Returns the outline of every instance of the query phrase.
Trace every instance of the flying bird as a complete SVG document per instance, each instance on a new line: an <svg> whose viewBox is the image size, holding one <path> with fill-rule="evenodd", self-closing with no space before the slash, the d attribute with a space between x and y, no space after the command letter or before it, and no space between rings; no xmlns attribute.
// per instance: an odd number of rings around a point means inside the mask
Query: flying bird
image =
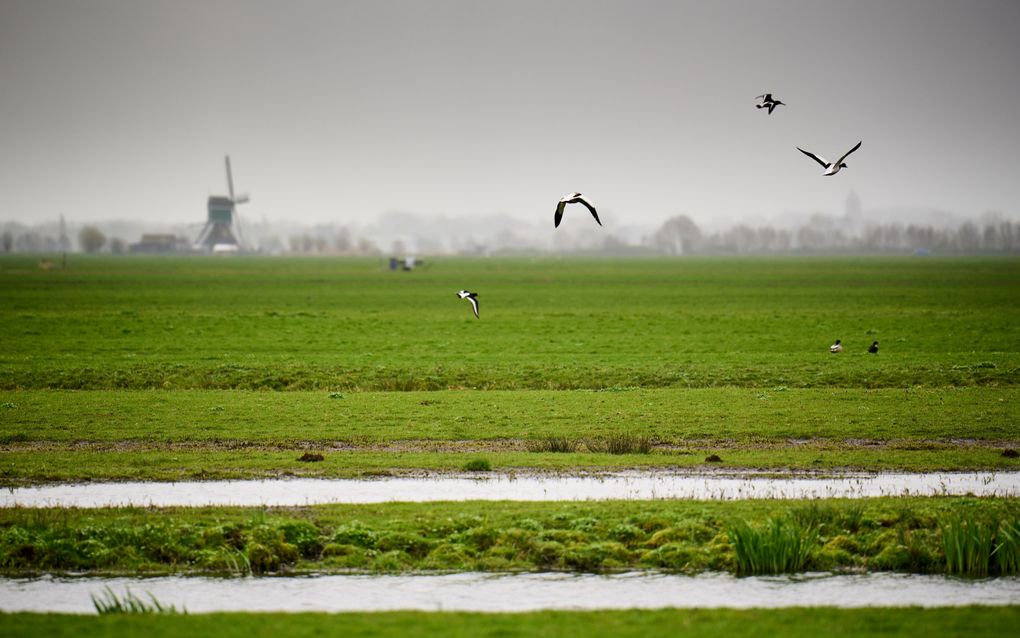
<svg viewBox="0 0 1020 638"><path fill-rule="evenodd" d="M782 102L773 98L771 93L767 93L756 97L756 99L762 99L761 103L756 105L757 109L767 108L770 115L777 105L786 105Z"/></svg>
<svg viewBox="0 0 1020 638"><path fill-rule="evenodd" d="M859 141L855 146L844 154L833 164L814 154L799 147L795 147L806 155L812 158L826 169L824 175L828 176L837 173L842 168L848 167L844 162L847 157L861 146L862 141Z"/></svg>
<svg viewBox="0 0 1020 638"><path fill-rule="evenodd" d="M601 226L601 223L597 214L595 207L578 192L573 192L561 198L557 206L554 219L554 226L558 227L561 221L566 204L576 203L580 203L587 207L597 223Z"/></svg>
<svg viewBox="0 0 1020 638"><path fill-rule="evenodd" d="M843 348L839 339L837 339L834 344L830 346L830 353L837 353L841 352Z"/></svg>
<svg viewBox="0 0 1020 638"><path fill-rule="evenodd" d="M879 345L878 341L874 341L868 349L868 352L873 354L877 354L878 352L878 345Z"/></svg>
<svg viewBox="0 0 1020 638"><path fill-rule="evenodd" d="M479 318L478 304L477 297L477 293L466 291L468 290L462 290L457 293L457 296L461 299L467 299L471 303L475 318Z"/></svg>

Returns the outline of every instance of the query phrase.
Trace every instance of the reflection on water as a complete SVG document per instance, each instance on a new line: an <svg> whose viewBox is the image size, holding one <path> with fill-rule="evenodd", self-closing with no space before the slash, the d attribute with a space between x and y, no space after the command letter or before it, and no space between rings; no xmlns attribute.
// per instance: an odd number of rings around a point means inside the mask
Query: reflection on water
<svg viewBox="0 0 1020 638"><path fill-rule="evenodd" d="M812 606L859 607L993 605L1020 605L1020 578L966 580L937 576L893 574L846 575L813 574L796 576L739 578L717 573L689 576L634 572L610 576L551 573L508 575L465 573L445 575L385 576L358 575L224 579L172 577L156 578L82 578L0 579L0 612L96 613L89 595L102 593L106 585L121 596L129 590L147 601L152 594L160 603L193 613L221 611L247 611L326 612L399 610L513 612L548 609L575 610L646 608L770 608Z"/></svg>
<svg viewBox="0 0 1020 638"><path fill-rule="evenodd" d="M688 499L698 500L852 498L884 496L928 496L935 495L1020 496L1020 472L935 473L855 473L824 477L801 473L781 476L750 473L726 474L721 473L699 474L671 471L631 471L587 476L546 476L526 475L446 476L430 478L324 479L296 479L167 483L139 482L56 485L3 490L0 494L0 507L22 506L29 507L188 506L217 505L252 506L295 506L330 503L426 502L431 501L502 500L524 501Z"/></svg>

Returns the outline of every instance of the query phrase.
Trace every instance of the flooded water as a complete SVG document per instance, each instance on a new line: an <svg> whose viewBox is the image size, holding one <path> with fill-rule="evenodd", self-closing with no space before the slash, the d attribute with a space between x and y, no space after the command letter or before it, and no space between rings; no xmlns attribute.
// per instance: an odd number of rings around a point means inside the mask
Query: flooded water
<svg viewBox="0 0 1020 638"><path fill-rule="evenodd" d="M0 490L0 507L79 507L84 508L126 506L296 506L335 503L359 503L487 500L542 501L684 499L704 500L856 498L890 496L966 495L1020 497L1020 472L934 473L852 473L832 477L800 473L777 476L773 473L693 473L670 471L632 471L591 476L511 475L447 476L421 478L325 479L296 479L165 483L141 482L66 484Z"/></svg>
<svg viewBox="0 0 1020 638"><path fill-rule="evenodd" d="M681 608L772 608L809 606L862 607L993 605L1020 605L1020 578L967 580L946 577L896 574L845 575L811 574L796 576L739 578L719 573L689 576L637 572L608 576L549 573L510 575L470 573L404 576L330 576L228 579L171 577L155 578L82 578L0 579L0 612L96 613L90 595L102 596L107 586L121 598L128 591L148 602L150 593L161 603L192 613L227 611L268 612L330 612L407 610L440 611L515 612L553 609L566 610Z"/></svg>

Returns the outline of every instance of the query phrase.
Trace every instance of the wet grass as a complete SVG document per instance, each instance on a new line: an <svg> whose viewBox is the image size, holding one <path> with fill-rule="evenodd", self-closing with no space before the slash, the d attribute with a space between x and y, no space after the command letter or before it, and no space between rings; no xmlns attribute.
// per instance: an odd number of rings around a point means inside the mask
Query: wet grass
<svg viewBox="0 0 1020 638"><path fill-rule="evenodd" d="M317 572L512 571L572 571L593 573L645 569L690 573L722 570L740 574L853 569L918 573L957 573L940 521L959 519L1016 530L1020 523L1020 499L884 498L861 501L835 500L816 507L805 524L805 505L796 501L734 502L463 503L393 504L270 509L212 508L133 508L102 510L0 510L0 571L9 576L42 573L147 574L279 574ZM1009 574L997 563L992 563L987 574ZM986 563L995 545L985 551Z"/></svg>
<svg viewBox="0 0 1020 638"><path fill-rule="evenodd" d="M229 613L158 616L128 615L94 617L57 614L0 614L0 633L10 637L37 636L88 638L95 636L138 636L176 638L183 635L218 636L222 638L303 637L338 635L352 637L401 637L411 636L451 638L560 636L565 638L610 635L623 638L669 635L679 638L754 637L788 636L794 638L869 636L967 636L977 638L1011 635L1020 621L1020 607L994 607L858 609L811 608L767 610L620 610L597 612L544 612L496 614L407 612L339 614L239 614Z"/></svg>

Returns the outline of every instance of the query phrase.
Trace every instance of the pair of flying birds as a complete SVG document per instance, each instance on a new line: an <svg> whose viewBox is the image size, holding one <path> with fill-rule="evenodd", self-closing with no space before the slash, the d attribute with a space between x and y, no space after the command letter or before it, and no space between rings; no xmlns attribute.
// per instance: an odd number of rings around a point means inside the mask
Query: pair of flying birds
<svg viewBox="0 0 1020 638"><path fill-rule="evenodd" d="M842 168L847 168L844 160L861 146L862 141L859 141L855 146L845 153L836 161L830 163L820 156L799 147L795 147L800 151L820 164L826 170L822 175L829 176L834 175ZM767 108L770 115L777 105L785 105L784 102L774 99L771 93L767 93L756 97L762 101L755 107L759 109Z"/></svg>
<svg viewBox="0 0 1020 638"><path fill-rule="evenodd" d="M579 203L585 206L591 213L596 222L601 226L601 222L598 217L597 212L593 204L583 197L581 193L574 192L564 196L559 200L554 217L554 226L558 227L562 219L566 205L569 204ZM471 305L475 318L479 317L477 294L466 290L457 291L457 296L461 299L466 299Z"/></svg>

